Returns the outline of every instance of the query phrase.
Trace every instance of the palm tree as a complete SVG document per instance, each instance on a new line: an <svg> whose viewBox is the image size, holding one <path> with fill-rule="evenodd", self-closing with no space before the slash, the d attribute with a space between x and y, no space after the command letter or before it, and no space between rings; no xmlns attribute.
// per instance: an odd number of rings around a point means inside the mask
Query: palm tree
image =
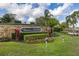
<svg viewBox="0 0 79 59"><path fill-rule="evenodd" d="M36 24L41 26L45 26L47 31L48 31L49 36L52 36L52 28L59 22L53 17L51 18L52 15L48 15L50 14L48 10L45 10L44 14L45 15L38 18L36 18Z"/></svg>
<svg viewBox="0 0 79 59"><path fill-rule="evenodd" d="M79 18L79 11L74 11L71 15L76 17L74 18Z"/></svg>
<svg viewBox="0 0 79 59"><path fill-rule="evenodd" d="M72 14L66 17L66 22L69 28L70 25L74 26L73 27L72 26L73 30L74 33L74 29L77 22L76 15L74 14Z"/></svg>
<svg viewBox="0 0 79 59"><path fill-rule="evenodd" d="M54 32L54 26L55 26L60 23L59 22L56 18L49 18L48 23L48 28L50 28L50 30L48 31L49 33L50 38Z"/></svg>
<svg viewBox="0 0 79 59"><path fill-rule="evenodd" d="M66 17L66 23L68 26L69 29L70 23L70 15Z"/></svg>

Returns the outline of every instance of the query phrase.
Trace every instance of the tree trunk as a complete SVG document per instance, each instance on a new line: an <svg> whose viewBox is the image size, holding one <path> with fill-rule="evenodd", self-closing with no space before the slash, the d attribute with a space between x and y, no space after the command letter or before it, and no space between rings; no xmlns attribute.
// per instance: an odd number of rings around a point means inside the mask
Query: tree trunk
<svg viewBox="0 0 79 59"><path fill-rule="evenodd" d="M47 27L48 36L51 37L52 37L53 31L52 27Z"/></svg>
<svg viewBox="0 0 79 59"><path fill-rule="evenodd" d="M74 32L75 25L73 23L73 34Z"/></svg>

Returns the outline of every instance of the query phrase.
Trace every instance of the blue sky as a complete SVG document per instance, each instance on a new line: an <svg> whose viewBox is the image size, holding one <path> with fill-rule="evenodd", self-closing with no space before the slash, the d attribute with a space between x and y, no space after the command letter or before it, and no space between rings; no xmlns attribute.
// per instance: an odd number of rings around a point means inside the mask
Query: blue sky
<svg viewBox="0 0 79 59"><path fill-rule="evenodd" d="M64 3L17 3L19 4L13 3L0 3L0 16L2 16L7 13L11 13L16 14L16 18L17 20L21 20L23 22L29 23L33 21L34 23L35 21L35 20L37 17L44 16L44 13L45 9L48 9L50 12L52 14L61 22L65 21L65 17L68 15L70 15L73 11L78 10L79 10L79 3L72 3L74 4L68 3L70 4ZM79 23L76 25L79 26Z"/></svg>

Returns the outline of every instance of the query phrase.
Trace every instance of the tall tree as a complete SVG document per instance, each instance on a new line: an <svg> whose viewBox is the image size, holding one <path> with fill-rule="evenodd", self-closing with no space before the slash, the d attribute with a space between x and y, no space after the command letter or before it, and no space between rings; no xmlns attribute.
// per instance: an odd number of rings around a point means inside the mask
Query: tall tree
<svg viewBox="0 0 79 59"><path fill-rule="evenodd" d="M2 19L1 17L1 22L4 23L11 23L9 22L13 23L15 20L15 14L8 14L10 13L3 15Z"/></svg>
<svg viewBox="0 0 79 59"><path fill-rule="evenodd" d="M48 22L47 20L48 24L47 23L48 27L49 30L49 28L51 29L47 32L49 32L49 36L53 36L52 35L54 32L54 26L58 25L59 23L59 21L55 18L49 18Z"/></svg>
<svg viewBox="0 0 79 59"><path fill-rule="evenodd" d="M48 22L48 26L53 27L58 24L59 24L59 21L55 18L49 18Z"/></svg>
<svg viewBox="0 0 79 59"><path fill-rule="evenodd" d="M74 11L72 14L66 17L67 25L69 23L74 26L73 27L74 29L75 25L78 21L77 19L79 18L79 11Z"/></svg>
<svg viewBox="0 0 79 59"><path fill-rule="evenodd" d="M72 13L72 14L66 17L66 24L67 22L68 26L71 26L72 24L73 31L74 33L74 29L77 22L77 18L75 13Z"/></svg>
<svg viewBox="0 0 79 59"><path fill-rule="evenodd" d="M66 17L66 23L68 26L69 27L71 23L71 16L70 15Z"/></svg>
<svg viewBox="0 0 79 59"><path fill-rule="evenodd" d="M46 23L45 17L44 16L40 16L42 17L36 18L36 25L42 26L46 26L45 22Z"/></svg>
<svg viewBox="0 0 79 59"><path fill-rule="evenodd" d="M41 26L45 26L48 32L49 36L52 36L52 28L56 25L57 25L58 22L53 16L52 19L48 10L45 10L44 15L45 16L42 16L36 19L36 24Z"/></svg>

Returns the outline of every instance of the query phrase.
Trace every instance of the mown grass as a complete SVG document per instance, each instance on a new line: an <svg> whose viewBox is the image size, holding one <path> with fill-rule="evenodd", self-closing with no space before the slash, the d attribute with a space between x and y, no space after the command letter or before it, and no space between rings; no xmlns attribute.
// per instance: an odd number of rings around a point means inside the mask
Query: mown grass
<svg viewBox="0 0 79 59"><path fill-rule="evenodd" d="M73 56L77 55L75 56L79 55L79 36L72 36L65 34L61 33L57 33L58 35L54 37L54 41L48 43L47 46L47 48L45 44L45 43L31 44L29 44L21 42L0 42L0 55L3 56Z"/></svg>

